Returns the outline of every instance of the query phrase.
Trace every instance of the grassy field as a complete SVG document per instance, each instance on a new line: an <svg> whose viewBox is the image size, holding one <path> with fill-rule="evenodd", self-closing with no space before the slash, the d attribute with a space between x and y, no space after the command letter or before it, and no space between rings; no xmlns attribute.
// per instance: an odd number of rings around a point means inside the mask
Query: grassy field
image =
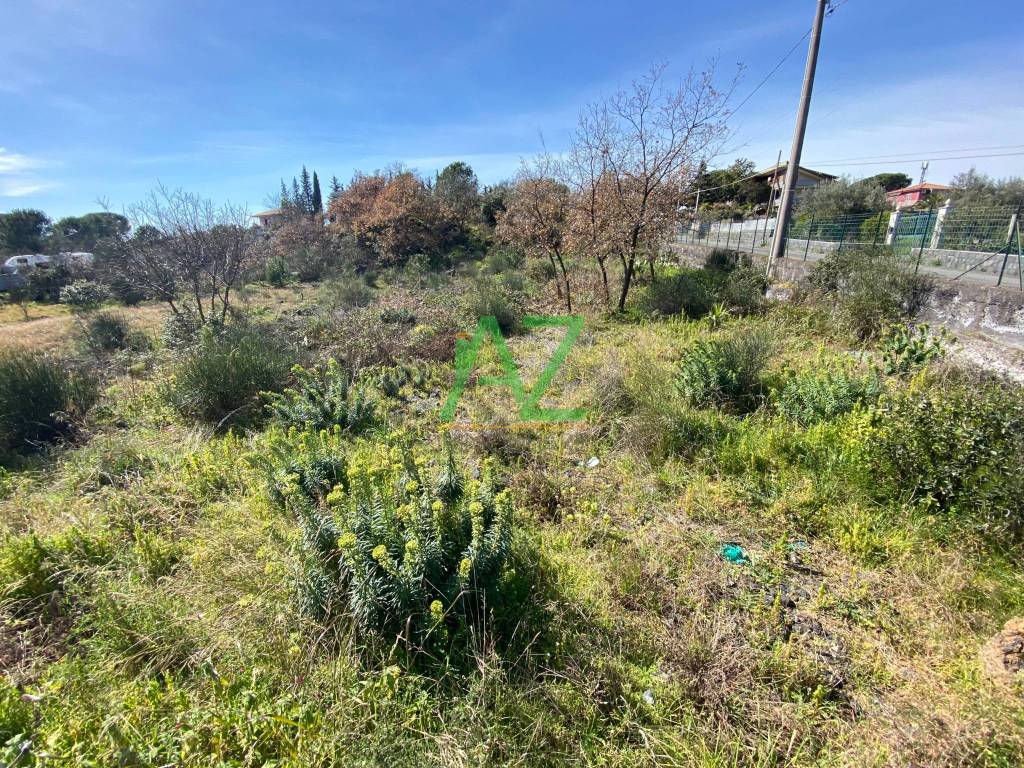
<svg viewBox="0 0 1024 768"><path fill-rule="evenodd" d="M474 328L452 311L471 289L460 277L427 284L379 286L369 306L346 306L336 285L246 290L242 305L268 346L274 338L307 368L333 356L356 376L341 400L346 421L319 434L295 416L253 417L235 428L199 418L170 393L184 380L183 353L158 341L168 311L156 304L116 310L153 341L148 349L98 357L82 350L79 319L49 307L32 307L29 322L8 307L0 319L0 349L29 348L62 354L100 373L100 394L65 445L10 459L1 474L0 764L50 766L481 766L777 766L1017 766L1024 760L1024 702L1021 683L985 672L985 645L1007 620L1024 613L1018 507L994 486L1006 480L987 456L973 463L910 441L920 407L939 413L966 391L950 419L974 412L970 393L989 390L936 358L889 374L878 342L855 342L816 305L770 306L748 316L724 313L697 320L592 314L541 405L589 409L583 421L496 430L487 424L514 422L517 406L506 390L479 381L502 372L494 345L487 345L451 425L437 418L453 381L453 330ZM363 553L374 578L364 583L345 546L363 545L364 528L316 544L324 528L370 513L372 535L386 538L408 523L402 502L455 513L457 502L441 502L449 448L465 495L508 505L509 540L476 535L483 523L472 517L474 559L485 541L505 558L486 607L431 622L422 611L400 615L401 595L385 605L402 623L388 634L361 616L403 566L384 545ZM546 365L564 331L508 334L508 347L528 388ZM750 357L753 344L765 359L742 388L735 376L706 381L729 351ZM983 411L954 438L938 418L925 437L943 445L976 436L992 420ZM1007 474L1019 470L1021 457L1004 455L1015 439L994 428L988 450ZM359 512L357 487L396 488L373 498L390 512ZM357 596L331 612L322 596L339 587ZM341 563L339 583L324 586L310 575ZM357 427L353 390L373 406ZM1006 426L1020 390L1007 389ZM500 499L479 489L493 477Z"/></svg>

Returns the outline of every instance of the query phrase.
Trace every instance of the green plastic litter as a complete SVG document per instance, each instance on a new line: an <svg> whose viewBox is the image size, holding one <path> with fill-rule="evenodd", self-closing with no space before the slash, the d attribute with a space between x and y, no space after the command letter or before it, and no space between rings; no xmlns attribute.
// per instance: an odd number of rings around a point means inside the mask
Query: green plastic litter
<svg viewBox="0 0 1024 768"><path fill-rule="evenodd" d="M748 564L750 561L742 546L734 543L722 544L720 551L721 556L729 562L736 564Z"/></svg>

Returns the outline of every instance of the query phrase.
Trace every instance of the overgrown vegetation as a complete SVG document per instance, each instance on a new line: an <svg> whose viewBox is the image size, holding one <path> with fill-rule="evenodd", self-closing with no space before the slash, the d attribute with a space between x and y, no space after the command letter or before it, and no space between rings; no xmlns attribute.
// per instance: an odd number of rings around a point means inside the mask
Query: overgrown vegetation
<svg viewBox="0 0 1024 768"><path fill-rule="evenodd" d="M80 420L95 399L96 389L94 381L88 374L71 370L60 360L29 352L17 351L0 351L0 459L6 452L30 452L38 450L49 443L72 434Z"/></svg>
<svg viewBox="0 0 1024 768"><path fill-rule="evenodd" d="M241 425L259 423L262 412L260 393L281 391L295 359L290 350L268 330L244 325L230 325L218 331L206 326L201 330L197 343L183 350L173 364L167 381L163 386L163 393L168 402L181 414L219 428L235 424Z"/></svg>
<svg viewBox="0 0 1024 768"><path fill-rule="evenodd" d="M929 287L878 251L844 251L823 261L792 304L767 299L762 271L732 252L712 253L703 268L676 268L660 247L662 219L626 252L612 202L627 203L587 161L609 156L637 168L625 136L595 143L613 155L583 152L530 167L514 185L480 191L468 165L452 165L430 183L400 169L358 178L319 201L319 175L306 172L282 193L283 218L260 234L229 229L217 243L245 246L244 275L199 288L200 314L185 282L134 309L56 308L69 333L49 340L62 356L3 352L0 362L0 622L0 763L12 765L562 765L1011 766L1024 760L1024 713L1013 676L994 677L980 654L1007 618L1024 613L1023 392L1012 382L964 373L942 355L951 342L912 317ZM495 316L524 389L548 382L537 408L582 409L580 422L526 422L501 349L485 340L450 424L439 419L454 377L455 340L474 333L481 315ZM137 256L161 254L188 232L136 230L100 219ZM548 371L566 330L529 321L570 304L586 320L561 369ZM661 212L678 210L678 178L650 202ZM4 330L20 340L41 326L11 315ZM539 217L524 214L524 201L542 205ZM114 297L112 275L97 271Z"/></svg>

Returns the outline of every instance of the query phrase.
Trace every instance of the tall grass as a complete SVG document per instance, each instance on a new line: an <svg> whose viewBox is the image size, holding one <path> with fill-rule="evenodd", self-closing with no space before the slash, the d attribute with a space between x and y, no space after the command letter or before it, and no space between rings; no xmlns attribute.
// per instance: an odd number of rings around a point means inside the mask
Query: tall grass
<svg viewBox="0 0 1024 768"><path fill-rule="evenodd" d="M169 379L163 388L164 397L183 416L221 428L233 425L248 426L259 422L265 414L260 398L260 392L279 392L287 381L294 358L287 346L266 330L248 326L232 326L217 332L210 328L203 329L197 344L182 351L173 366Z"/></svg>
<svg viewBox="0 0 1024 768"><path fill-rule="evenodd" d="M97 392L95 381L88 375L71 369L59 360L27 351L17 350L0 353L0 452L31 452L45 444L70 435L74 430L75 425L96 399Z"/></svg>

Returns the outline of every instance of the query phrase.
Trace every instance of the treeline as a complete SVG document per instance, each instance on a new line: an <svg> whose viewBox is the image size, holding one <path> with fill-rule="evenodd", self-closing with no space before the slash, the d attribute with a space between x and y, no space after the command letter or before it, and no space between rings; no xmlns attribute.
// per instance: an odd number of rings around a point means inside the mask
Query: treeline
<svg viewBox="0 0 1024 768"><path fill-rule="evenodd" d="M52 254L69 251L92 251L105 239L124 236L130 229L130 223L124 215L107 212L98 212L77 216L64 217L54 222L42 211L31 209L16 209L0 215L0 254L7 255L34 253Z"/></svg>

